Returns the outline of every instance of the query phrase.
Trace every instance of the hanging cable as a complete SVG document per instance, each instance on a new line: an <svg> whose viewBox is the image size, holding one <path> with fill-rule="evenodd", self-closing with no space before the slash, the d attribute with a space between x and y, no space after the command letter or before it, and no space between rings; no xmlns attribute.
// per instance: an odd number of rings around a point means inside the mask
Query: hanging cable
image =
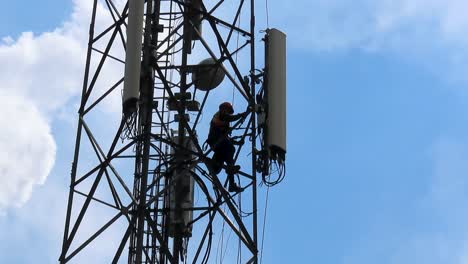
<svg viewBox="0 0 468 264"><path fill-rule="evenodd" d="M208 263L209 257L211 253L212 238L213 236L212 226L210 223L209 228L209 234L207 246L205 253L201 262L203 264L204 264ZM211 220L213 216L211 215L214 213L210 213L210 218Z"/></svg>
<svg viewBox="0 0 468 264"><path fill-rule="evenodd" d="M260 263L262 263L263 259L263 250L265 234L266 221L267 211L268 204L269 194L270 187L267 187L267 190L265 202L264 216L263 220L262 237L261 248L260 259Z"/></svg>
<svg viewBox="0 0 468 264"><path fill-rule="evenodd" d="M224 248L224 254L221 255L221 262L219 263L224 263L224 259L228 251L229 242L232 234L233 232L231 228L229 233L225 244L226 244Z"/></svg>
<svg viewBox="0 0 468 264"><path fill-rule="evenodd" d="M238 242L238 246L237 263L240 264L241 264L242 254L242 245L240 237L239 236ZM242 213L242 202L241 204L242 198L242 193L239 193L238 199L239 209Z"/></svg>
<svg viewBox="0 0 468 264"><path fill-rule="evenodd" d="M268 175L264 175L262 176L262 180L265 185L269 187L272 187L280 183L284 180L286 172L286 165L283 163L279 162L275 160L271 160L273 161L270 161L270 170L269 168L270 173ZM276 179L272 180L271 178L274 173L278 175Z"/></svg>
<svg viewBox="0 0 468 264"><path fill-rule="evenodd" d="M216 258L216 262L218 262L218 255L219 257L219 263L223 264L222 263L223 247L224 241L224 237L225 223L223 220L221 235L219 239L217 251ZM226 205L224 205L224 210L226 209Z"/></svg>
<svg viewBox="0 0 468 264"><path fill-rule="evenodd" d="M126 139L132 139L136 137L137 135L137 119L138 117L137 112L133 112L135 113L123 114L122 117L124 123L125 121L125 124L122 130L120 137L122 141L122 142Z"/></svg>

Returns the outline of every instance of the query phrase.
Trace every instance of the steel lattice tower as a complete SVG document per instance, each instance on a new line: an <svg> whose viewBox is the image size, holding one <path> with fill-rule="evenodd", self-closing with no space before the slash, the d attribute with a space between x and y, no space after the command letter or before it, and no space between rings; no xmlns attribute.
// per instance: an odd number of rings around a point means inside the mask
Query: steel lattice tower
<svg viewBox="0 0 468 264"><path fill-rule="evenodd" d="M129 21L129 2L116 0L91 0L93 4L81 102L79 106L77 132L63 242L60 263L80 263L80 258L102 237L108 251L105 258L96 262L129 263L207 263L214 243L225 240L214 241L216 225L221 225L235 234L237 251L235 257L238 263L257 263L259 250L257 194L259 182L257 172L264 172L266 164L264 143L259 133L262 128L257 119L261 109L263 69L256 68L256 45L254 0L217 1L187 0L129 0L144 2L144 27L142 41L139 96L136 109L111 119L117 120L114 126L101 123L108 102L120 97L124 81L125 52L128 42L126 32ZM211 151L203 148L208 121L222 98L230 98L232 92L237 111L247 110L250 114L233 125L239 143L235 155L236 163L242 165L236 180L245 187L242 193L228 193L225 174L212 175L209 168ZM207 91L199 89L193 75L208 71L222 71L225 76L222 87ZM107 240L106 233L118 234L119 241ZM200 59L211 58L213 63L208 65L198 64ZM104 20L108 25L97 25ZM187 207L186 199L192 200Z"/></svg>

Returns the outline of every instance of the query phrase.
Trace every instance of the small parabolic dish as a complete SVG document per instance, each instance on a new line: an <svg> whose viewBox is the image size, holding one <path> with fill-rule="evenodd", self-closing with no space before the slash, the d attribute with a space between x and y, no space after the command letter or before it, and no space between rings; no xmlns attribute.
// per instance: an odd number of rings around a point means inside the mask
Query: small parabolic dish
<svg viewBox="0 0 468 264"><path fill-rule="evenodd" d="M221 66L216 64L216 61L212 58L208 58L201 61L193 72L192 75L192 81L197 89L204 91L208 91L213 89L219 86L222 82L225 76L224 71Z"/></svg>

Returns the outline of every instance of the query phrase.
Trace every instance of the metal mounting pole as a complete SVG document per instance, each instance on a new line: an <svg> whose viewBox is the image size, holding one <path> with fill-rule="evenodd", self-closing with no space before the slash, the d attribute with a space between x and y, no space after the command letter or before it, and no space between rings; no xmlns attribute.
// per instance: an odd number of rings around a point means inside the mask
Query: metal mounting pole
<svg viewBox="0 0 468 264"><path fill-rule="evenodd" d="M183 29L182 58L180 73L180 96L178 113L179 117L178 124L178 142L179 146L185 146L189 144L185 138L185 124L189 120L185 120L186 108L186 96L185 96L187 88L187 62L191 47L191 40L189 32L190 30L190 26L188 14L189 12L187 6L184 6L183 23ZM176 219L183 219L183 208L181 208L181 198L183 197L182 176L186 169L186 165L184 165L186 153L185 148L175 148L176 165L175 176L174 178L175 182L175 210L174 215ZM179 263L183 240L182 231L183 227L179 224L175 226L175 233L173 243L173 247L174 263Z"/></svg>
<svg viewBox="0 0 468 264"><path fill-rule="evenodd" d="M142 63L142 69L140 93L140 109L139 126L138 128L140 140L141 140L137 146L137 150L140 155L139 159L137 159L137 175L134 176L139 179L139 186L137 186L139 192L138 203L135 214L137 218L136 243L135 253L136 253L135 263L142 263L143 257L143 241L145 230L145 219L147 211L146 202L146 197L148 182L149 161L150 149L151 131L153 104L154 84L153 69L150 63L150 58L152 50L151 46L152 28L152 20L150 15L153 11L153 0L147 1L146 16L144 31L143 58Z"/></svg>
<svg viewBox="0 0 468 264"><path fill-rule="evenodd" d="M255 0L251 0L251 15L250 22L251 44L251 63L250 78L251 92L252 96L249 102L249 106L255 109L256 78L255 71ZM258 224L257 191L257 173L255 163L256 165L256 155L252 154L252 166L253 186L252 184L253 219L252 224L254 245L256 251L253 258L253 263L256 264L258 263L258 235L257 230ZM254 124L256 124L256 117L255 110L253 110L253 114L251 116L252 120L250 121ZM252 140L252 153L255 153L256 149L256 140ZM255 125L252 125L252 135L256 135L257 131Z"/></svg>

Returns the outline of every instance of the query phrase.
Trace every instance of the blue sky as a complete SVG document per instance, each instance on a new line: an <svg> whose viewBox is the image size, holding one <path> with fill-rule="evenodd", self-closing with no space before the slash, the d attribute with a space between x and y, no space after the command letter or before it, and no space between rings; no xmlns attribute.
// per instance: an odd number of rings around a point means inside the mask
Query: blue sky
<svg viewBox="0 0 468 264"><path fill-rule="evenodd" d="M468 264L468 114L468 83L467 74L468 20L464 14L468 4L458 0L338 1L294 1L294 4L270 0L270 25L284 30L288 35L288 136L287 177L283 183L271 190L264 256L264 263L383 264ZM75 115L83 65L79 51L84 50L83 32L87 32L86 10L82 0L70 1L47 0L27 6L19 1L9 3L10 10L0 10L0 38L11 36L0 44L0 95L5 103L0 119L7 124L18 124L0 135L0 147L5 150L0 168L0 182L4 182L0 188L0 263L53 263L58 257L63 227L68 181L74 138ZM264 17L263 2L259 1L259 19ZM54 82L57 70L66 67L58 81ZM29 75L32 83L23 81ZM25 181L27 188L18 188ZM31 123L17 122L20 118ZM259 28L266 23L258 21ZM57 45L53 52L50 45Z"/></svg>
<svg viewBox="0 0 468 264"><path fill-rule="evenodd" d="M17 37L22 32L27 31L31 31L39 33L52 30L58 26L67 19L72 11L71 1L44 0L46 1L23 2L13 3L9 3L8 7L1 11L2 15L0 19L0 31L2 36L6 36L9 35Z"/></svg>

